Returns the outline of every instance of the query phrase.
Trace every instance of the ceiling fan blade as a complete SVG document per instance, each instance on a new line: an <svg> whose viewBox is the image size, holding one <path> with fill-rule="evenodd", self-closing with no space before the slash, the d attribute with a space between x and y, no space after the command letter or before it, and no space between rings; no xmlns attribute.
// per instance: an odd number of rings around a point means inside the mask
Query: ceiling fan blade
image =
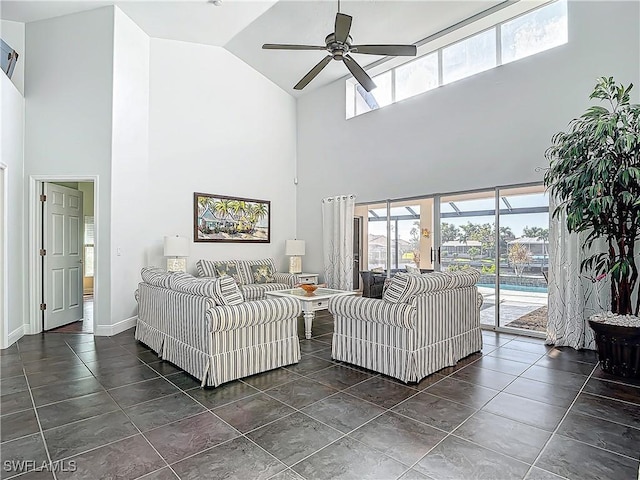
<svg viewBox="0 0 640 480"><path fill-rule="evenodd" d="M261 47L264 49L287 50L326 50L326 46L303 45L289 44L265 44Z"/></svg>
<svg viewBox="0 0 640 480"><path fill-rule="evenodd" d="M352 17L341 13L337 13L335 23L335 39L337 42L344 43L347 41L349 34L352 22Z"/></svg>
<svg viewBox="0 0 640 480"><path fill-rule="evenodd" d="M350 49L351 53L394 56L416 56L417 52L417 47L414 45L353 45Z"/></svg>
<svg viewBox="0 0 640 480"><path fill-rule="evenodd" d="M356 79L363 87L368 93L377 86L370 77L360 65L352 58L348 55L345 55L343 58L344 63Z"/></svg>
<svg viewBox="0 0 640 480"><path fill-rule="evenodd" d="M306 74L293 88L297 90L301 90L313 80L327 65L333 58L331 55L328 55L323 59Z"/></svg>

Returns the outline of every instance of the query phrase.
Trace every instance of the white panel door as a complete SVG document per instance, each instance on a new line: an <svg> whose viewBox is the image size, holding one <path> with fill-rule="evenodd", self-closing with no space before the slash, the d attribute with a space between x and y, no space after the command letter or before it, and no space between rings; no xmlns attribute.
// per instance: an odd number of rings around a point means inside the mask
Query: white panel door
<svg viewBox="0 0 640 480"><path fill-rule="evenodd" d="M83 192L50 183L44 183L44 193L46 197L43 210L44 268L44 303L46 307L44 311L44 329L49 330L82 319L83 313Z"/></svg>

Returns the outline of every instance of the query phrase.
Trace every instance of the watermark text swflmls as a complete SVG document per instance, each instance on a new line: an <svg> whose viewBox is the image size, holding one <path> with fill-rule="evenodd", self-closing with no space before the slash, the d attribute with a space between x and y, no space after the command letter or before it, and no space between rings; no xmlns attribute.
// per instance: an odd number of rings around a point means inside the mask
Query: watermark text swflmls
<svg viewBox="0 0 640 480"><path fill-rule="evenodd" d="M18 473L36 470L59 472L75 472L77 469L77 465L75 460L66 460L51 462L46 461L24 460L7 460L3 462L2 467L3 471L7 472Z"/></svg>

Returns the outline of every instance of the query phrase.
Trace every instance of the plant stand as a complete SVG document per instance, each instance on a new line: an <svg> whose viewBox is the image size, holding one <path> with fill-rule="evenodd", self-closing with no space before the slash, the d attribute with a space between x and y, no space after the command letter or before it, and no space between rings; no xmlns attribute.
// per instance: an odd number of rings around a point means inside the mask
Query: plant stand
<svg viewBox="0 0 640 480"><path fill-rule="evenodd" d="M602 370L613 375L629 378L640 378L640 318L635 317L615 316L605 314L592 316L589 320L589 324L594 331L599 360Z"/></svg>

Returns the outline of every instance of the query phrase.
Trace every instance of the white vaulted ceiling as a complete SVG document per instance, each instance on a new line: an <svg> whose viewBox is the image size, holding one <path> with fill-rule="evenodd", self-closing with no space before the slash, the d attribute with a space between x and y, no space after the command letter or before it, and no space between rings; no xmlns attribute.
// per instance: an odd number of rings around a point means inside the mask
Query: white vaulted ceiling
<svg viewBox="0 0 640 480"><path fill-rule="evenodd" d="M323 51L278 51L261 49L262 43L282 43L324 45L324 36L333 32L338 0L313 0L305 1L277 0L223 0L219 7L205 1L147 1L1 1L0 6L0 18L26 23L110 5L117 5L151 37L185 41L224 47L292 95L300 95L291 88L327 53ZM412 44L498 4L505 3L500 0L412 0L342 0L340 6L340 12L353 16L351 35L355 44ZM349 74L342 62L332 62L304 89L302 94ZM369 65L382 57L355 54L354 58L363 66Z"/></svg>

